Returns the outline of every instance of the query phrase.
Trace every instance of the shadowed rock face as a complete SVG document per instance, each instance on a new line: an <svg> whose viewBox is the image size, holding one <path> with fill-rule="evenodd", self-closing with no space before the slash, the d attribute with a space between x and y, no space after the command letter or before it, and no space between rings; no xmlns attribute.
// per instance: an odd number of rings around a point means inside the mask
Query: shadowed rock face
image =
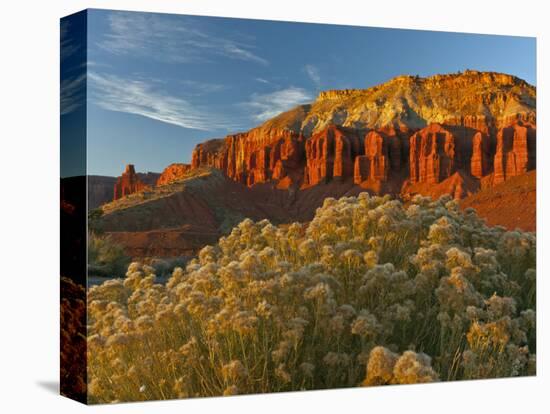
<svg viewBox="0 0 550 414"><path fill-rule="evenodd" d="M144 173L137 172L136 174L138 179L144 184L147 186L155 186L157 182L160 177L159 173L152 172L148 172Z"/></svg>

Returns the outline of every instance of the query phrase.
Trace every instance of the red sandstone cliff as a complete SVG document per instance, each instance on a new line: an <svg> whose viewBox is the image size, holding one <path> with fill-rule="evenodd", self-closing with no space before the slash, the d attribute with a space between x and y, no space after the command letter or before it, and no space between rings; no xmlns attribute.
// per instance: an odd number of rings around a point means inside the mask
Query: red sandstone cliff
<svg viewBox="0 0 550 414"><path fill-rule="evenodd" d="M143 183L137 175L135 171L134 165L130 164L126 166L125 170L121 176L117 178L116 182L114 186L114 192L113 199L116 200L127 195L141 191L146 188L146 184Z"/></svg>
<svg viewBox="0 0 550 414"><path fill-rule="evenodd" d="M351 180L364 188L381 192L384 184L391 183L395 193L401 188L406 193L410 192L409 184L422 184L435 185L452 178L452 194L459 198L470 193L457 183L465 177L497 184L509 178L526 172L535 168L536 149L535 144L536 129L531 125L525 125L520 121L497 130L496 135L469 127L434 123L416 131L404 132L385 128L366 132L332 125L308 138L285 130L266 143L251 140L247 133L232 135L225 139L198 145L193 154L192 168L213 167L220 169L230 178L248 186L270 182L278 183L285 179L285 188L291 183L303 188L336 180ZM418 186L424 194L428 187Z"/></svg>
<svg viewBox="0 0 550 414"><path fill-rule="evenodd" d="M182 163L174 163L165 168L159 177L156 183L157 186L165 185L178 180L182 179L191 169L191 165Z"/></svg>
<svg viewBox="0 0 550 414"><path fill-rule="evenodd" d="M410 179L412 183L423 182L434 184L438 183L452 175L456 171L457 155L455 137L452 133L438 124L432 124L413 134L410 138L410 151L409 155L410 165Z"/></svg>
<svg viewBox="0 0 550 414"><path fill-rule="evenodd" d="M282 114L249 131L230 135L222 139L214 139L197 145L192 154L191 168L212 167L219 169L229 178L250 187L257 184L274 183L277 188L305 188L334 180L351 182L376 192L408 192L412 186L435 185L452 179L455 194L467 194L461 188L463 179L477 188L481 182L496 184L535 168L536 89L515 76L489 72L466 71L462 73L421 78L417 76L400 76L384 84L362 90L325 91L310 105L303 105ZM189 168L180 164L167 167L157 184L161 185L182 176ZM123 182L118 193L135 191L141 185L130 178L121 177Z"/></svg>
<svg viewBox="0 0 550 414"><path fill-rule="evenodd" d="M384 183L390 179L391 171L399 171L402 166L402 146L401 138L395 134L394 130L378 131L373 130L367 133L363 140L364 146L364 155L360 155L355 158L354 165L354 183L359 184L365 181L378 182Z"/></svg>
<svg viewBox="0 0 550 414"><path fill-rule="evenodd" d="M224 139L211 140L198 145L194 150L192 156L192 169L204 166L217 168L221 170L229 177L248 186L273 180L279 180L292 175L302 167L303 153L304 148L302 136L288 131L275 131L264 137L258 137L257 131L253 130L249 132L231 135Z"/></svg>
<svg viewBox="0 0 550 414"><path fill-rule="evenodd" d="M305 156L304 185L313 185L333 179L344 179L353 176L355 157L362 153L360 138L357 131L334 126L331 126L326 129L315 134L305 142Z"/></svg>
<svg viewBox="0 0 550 414"><path fill-rule="evenodd" d="M494 184L498 184L503 182L507 179L524 173L536 167L535 157L536 155L536 130L530 125L513 124L498 131L496 139L496 151L494 159Z"/></svg>
<svg viewBox="0 0 550 414"><path fill-rule="evenodd" d="M478 178L481 178L486 175L492 170L494 158L492 155L494 154L494 147L492 137L483 132L479 131L474 134L472 141L472 155L470 161L471 176Z"/></svg>
<svg viewBox="0 0 550 414"><path fill-rule="evenodd" d="M520 79L510 75L488 72L467 71L462 73L428 77L400 76L380 85L364 90L324 91L312 105L303 105L277 116L252 130L199 144L193 152L192 169L203 166L219 168L230 178L248 186L271 182L304 188L333 180L350 180L364 188L378 191L407 192L410 185L423 184L436 185L452 178L454 188L460 180L495 184L535 168L536 89ZM467 194L461 190L454 194Z"/></svg>

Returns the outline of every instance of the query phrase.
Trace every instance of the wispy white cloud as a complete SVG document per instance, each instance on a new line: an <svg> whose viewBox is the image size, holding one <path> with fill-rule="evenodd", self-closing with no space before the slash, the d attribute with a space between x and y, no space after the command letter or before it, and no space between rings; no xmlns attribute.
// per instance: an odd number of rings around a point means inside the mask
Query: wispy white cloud
<svg viewBox="0 0 550 414"><path fill-rule="evenodd" d="M138 115L166 123L188 128L202 130L231 129L235 127L229 120L222 115L216 114L212 111L193 104L186 99L168 94L158 88L158 84L134 79L128 79L117 76L90 72L88 76L90 83L91 101L100 107L107 110Z"/></svg>
<svg viewBox="0 0 550 414"><path fill-rule="evenodd" d="M256 80L256 81L260 83L267 84L271 84L271 82L266 79L259 77L258 77L254 79Z"/></svg>
<svg viewBox="0 0 550 414"><path fill-rule="evenodd" d="M290 87L285 89L265 94L253 94L250 99L245 105L248 109L252 111L252 118L256 121L264 121L292 108L298 105L312 101L313 97L309 92L302 88Z"/></svg>
<svg viewBox="0 0 550 414"><path fill-rule="evenodd" d="M162 61L182 63L207 60L214 56L220 56L232 59L251 62L263 65L269 65L268 61L255 53L253 45L224 36L215 35L197 26L196 22L189 19L139 13L113 12L109 16L109 24L110 30L98 44L99 47L114 54L139 56L152 58Z"/></svg>
<svg viewBox="0 0 550 414"><path fill-rule="evenodd" d="M310 64L308 64L304 66L304 68L305 72L318 89L319 87L320 89L321 82L321 78L319 69L315 66Z"/></svg>
<svg viewBox="0 0 550 414"><path fill-rule="evenodd" d="M61 115L66 115L74 111L84 104L85 97L86 77L85 73L74 77L61 80L60 111Z"/></svg>

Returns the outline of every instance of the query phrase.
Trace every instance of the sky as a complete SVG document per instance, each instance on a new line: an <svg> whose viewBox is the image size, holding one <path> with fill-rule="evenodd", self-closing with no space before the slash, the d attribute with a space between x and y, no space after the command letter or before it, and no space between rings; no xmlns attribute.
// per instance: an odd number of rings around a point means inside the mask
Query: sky
<svg viewBox="0 0 550 414"><path fill-rule="evenodd" d="M138 171L162 171L169 163L190 161L192 148L202 141L249 129L278 114L301 104L313 101L321 90L371 87L403 74L426 76L472 69L513 74L536 85L536 38L389 29L349 26L98 10L89 10L87 22L87 75L86 79L87 119L87 157L89 174L118 176L126 164L133 163ZM62 116L69 118L77 110L69 97L62 102Z"/></svg>

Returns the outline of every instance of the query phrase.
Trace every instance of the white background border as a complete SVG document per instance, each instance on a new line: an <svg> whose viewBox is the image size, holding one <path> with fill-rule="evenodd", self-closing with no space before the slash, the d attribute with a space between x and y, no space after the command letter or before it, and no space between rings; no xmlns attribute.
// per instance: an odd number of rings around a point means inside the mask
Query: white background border
<svg viewBox="0 0 550 414"><path fill-rule="evenodd" d="M399 411L430 413L526 413L549 412L549 366L544 347L548 348L548 285L545 281L549 267L544 252L548 250L548 190L543 187L550 170L542 160L550 160L545 135L548 114L549 36L548 11L543 0L501 1L463 0L454 2L409 0L378 1L340 0L323 1L287 0L101 0L94 1L64 0L46 1L12 0L3 3L0 15L1 44L0 79L0 180L0 267L2 282L0 286L0 410L5 413L34 412L76 413L85 410L84 406L57 395L59 328L58 318L59 130L59 18L88 7L281 20L515 35L537 36L538 182L538 376L534 378L462 382L428 385L387 387L144 403L88 408L89 412L211 412L251 412L276 413L357 411L395 413ZM375 57L365 64L377 64Z"/></svg>

